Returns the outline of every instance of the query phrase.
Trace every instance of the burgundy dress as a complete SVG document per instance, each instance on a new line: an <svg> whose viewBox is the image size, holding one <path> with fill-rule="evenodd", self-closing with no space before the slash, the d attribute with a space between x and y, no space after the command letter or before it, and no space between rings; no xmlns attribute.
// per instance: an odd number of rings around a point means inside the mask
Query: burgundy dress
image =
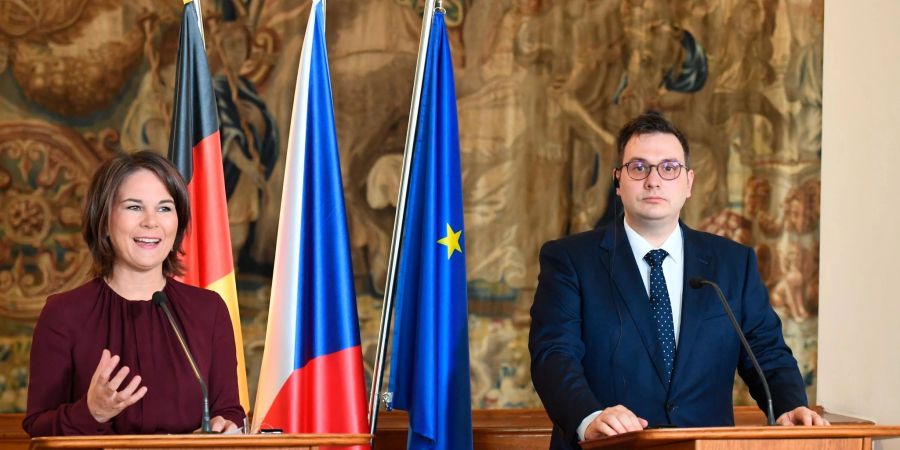
<svg viewBox="0 0 900 450"><path fill-rule="evenodd" d="M162 310L150 301L129 301L116 294L100 277L73 290L49 297L35 328L31 353L27 408L22 428L32 436L122 434L189 433L201 427L202 399L200 387ZM168 279L164 291L170 301L172 313L184 332L186 340L208 385L211 418L219 415L242 426L245 414L239 402L233 329L225 303L216 293ZM104 348L121 357L120 366L127 365L131 371L120 389L127 385L133 375L139 374L148 391L142 399L105 423L98 423L91 415L87 406L86 394Z"/></svg>

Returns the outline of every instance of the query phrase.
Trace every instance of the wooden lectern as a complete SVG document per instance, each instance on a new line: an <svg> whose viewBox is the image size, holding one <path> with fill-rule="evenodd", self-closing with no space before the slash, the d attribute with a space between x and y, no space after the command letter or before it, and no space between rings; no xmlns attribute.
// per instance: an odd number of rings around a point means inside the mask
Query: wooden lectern
<svg viewBox="0 0 900 450"><path fill-rule="evenodd" d="M190 435L124 435L102 436L52 437L33 438L31 442L31 450L60 449L157 449L162 448L201 449L212 449L289 448L293 449L316 450L323 446L340 446L369 445L371 436L367 434L304 434L292 435L288 434L244 435L212 435L192 434Z"/></svg>
<svg viewBox="0 0 900 450"><path fill-rule="evenodd" d="M796 426L790 427L777 426L763 427L679 428L645 430L582 442L581 446L583 450L604 449L629 449L680 450L808 450L816 449L837 450L871 450L873 439L895 438L900 436L900 426L852 425L834 425L826 427Z"/></svg>

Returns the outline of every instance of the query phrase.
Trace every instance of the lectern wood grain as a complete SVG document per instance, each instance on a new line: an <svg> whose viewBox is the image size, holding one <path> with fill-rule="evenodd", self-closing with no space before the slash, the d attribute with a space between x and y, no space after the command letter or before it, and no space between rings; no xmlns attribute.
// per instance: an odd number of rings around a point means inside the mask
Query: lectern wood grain
<svg viewBox="0 0 900 450"><path fill-rule="evenodd" d="M643 449L652 448L656 450L777 450L800 449L859 450L870 447L872 439L896 438L900 436L900 426L850 425L835 425L827 427L809 427L801 426L694 428L686 428L647 430L593 440L580 444L584 450L607 449Z"/></svg>
<svg viewBox="0 0 900 450"><path fill-rule="evenodd" d="M549 446L552 424L543 409L519 410L473 410L473 434L475 450L546 450ZM405 450L407 434L407 417L404 412L393 411L380 414L376 439L377 450ZM0 450L29 450L30 439L20 427L24 414L0 414ZM757 407L739 406L734 409L736 425L740 428L748 426L760 426L765 424L765 417ZM821 407L816 407L832 424L859 425L872 423L856 418L840 416L823 411ZM692 446L674 448L696 448Z"/></svg>
<svg viewBox="0 0 900 450"><path fill-rule="evenodd" d="M240 449L263 448L283 448L315 450L322 446L339 446L364 445L369 443L371 436L364 434L316 434L294 435L201 435L128 435L106 436L54 437L32 438L31 449L36 450L63 449L102 449L106 450L123 449L142 449L177 448L198 449Z"/></svg>
<svg viewBox="0 0 900 450"><path fill-rule="evenodd" d="M692 448L698 450L732 450L736 449L747 450L763 450L782 449L805 450L871 450L871 440L866 438L856 439L848 439L832 439L828 440L806 439L787 439L779 440L763 439L750 441L732 440L700 441ZM866 442L870 443L868 447L864 447Z"/></svg>

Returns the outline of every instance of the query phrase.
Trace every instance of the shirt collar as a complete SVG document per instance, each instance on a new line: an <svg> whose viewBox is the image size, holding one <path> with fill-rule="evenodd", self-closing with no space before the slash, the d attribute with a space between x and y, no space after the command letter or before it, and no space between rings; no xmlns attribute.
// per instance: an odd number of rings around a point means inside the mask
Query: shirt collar
<svg viewBox="0 0 900 450"><path fill-rule="evenodd" d="M649 251L656 249L649 242L628 224L627 219L623 220L626 235L633 251L635 259L642 262L644 257ZM684 251L682 230L679 223L672 232L659 248L665 250L675 263L681 262Z"/></svg>

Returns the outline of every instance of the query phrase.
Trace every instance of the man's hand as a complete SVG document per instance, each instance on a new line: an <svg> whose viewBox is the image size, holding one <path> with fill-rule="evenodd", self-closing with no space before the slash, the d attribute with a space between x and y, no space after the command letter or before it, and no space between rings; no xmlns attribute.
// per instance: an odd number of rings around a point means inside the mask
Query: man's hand
<svg viewBox="0 0 900 450"><path fill-rule="evenodd" d="M632 411L621 405L617 405L603 410L585 430L585 439L595 439L604 436L610 436L633 431L640 431L647 427L648 423L645 419L637 417Z"/></svg>
<svg viewBox="0 0 900 450"><path fill-rule="evenodd" d="M131 370L125 365L113 377L112 374L121 359L118 355L111 355L110 350L104 349L99 363L93 375L87 394L87 406L94 419L101 423L105 423L117 415L123 410L143 398L147 391L147 386L140 386L141 380L140 375L135 375L127 386L123 390L118 390Z"/></svg>
<svg viewBox="0 0 900 450"><path fill-rule="evenodd" d="M779 425L785 426L804 425L826 426L831 424L814 411L808 408L802 406L781 415L775 422Z"/></svg>

